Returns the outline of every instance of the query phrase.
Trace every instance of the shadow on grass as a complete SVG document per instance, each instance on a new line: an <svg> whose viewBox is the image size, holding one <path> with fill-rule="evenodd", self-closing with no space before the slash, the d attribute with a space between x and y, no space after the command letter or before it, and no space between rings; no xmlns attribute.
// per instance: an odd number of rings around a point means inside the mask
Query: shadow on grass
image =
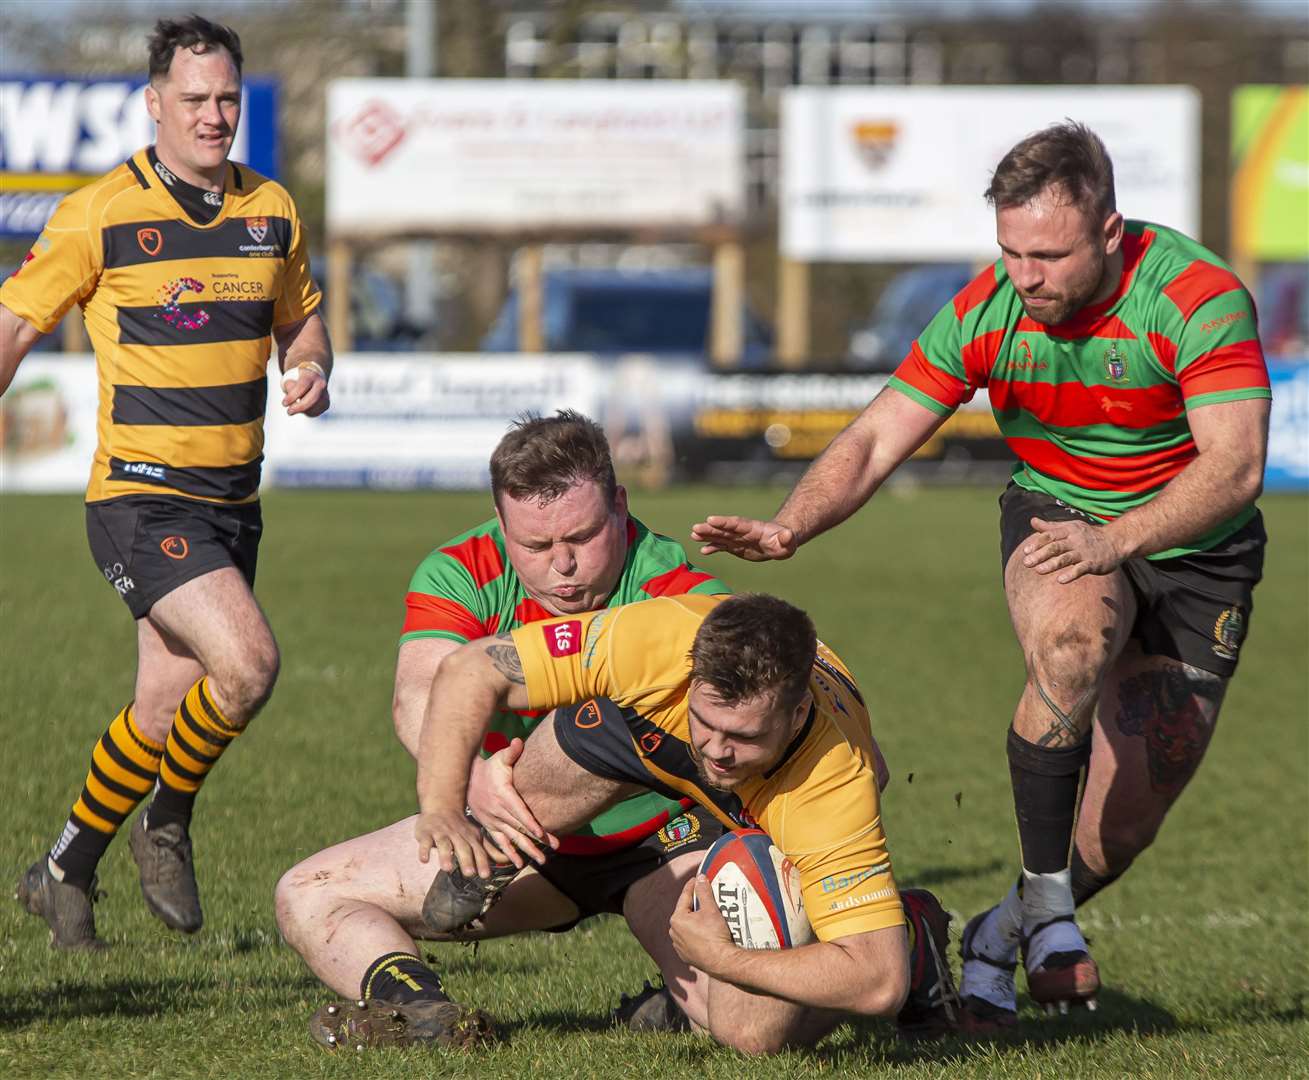
<svg viewBox="0 0 1309 1080"><path fill-rule="evenodd" d="M913 873L905 887L933 888L957 881L983 877L996 873L1012 863L1013 859L995 858L983 863L968 865L953 864L927 867Z"/></svg>
<svg viewBox="0 0 1309 1080"><path fill-rule="evenodd" d="M10 994L0 995L0 1029L17 1029L37 1021L46 1023L98 1017L115 1016L130 1018L152 1017L207 1006L203 992L214 983L187 977L170 979L130 979L110 981L93 985L64 982L18 995Z"/></svg>

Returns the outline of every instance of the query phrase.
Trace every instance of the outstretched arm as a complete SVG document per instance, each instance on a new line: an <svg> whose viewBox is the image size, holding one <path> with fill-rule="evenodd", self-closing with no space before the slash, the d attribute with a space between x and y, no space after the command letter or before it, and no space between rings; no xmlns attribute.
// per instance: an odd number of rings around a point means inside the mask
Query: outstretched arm
<svg viewBox="0 0 1309 1080"><path fill-rule="evenodd" d="M771 521L765 522L734 516L711 516L692 528L692 538L700 542L702 555L726 551L750 561L789 558L800 545L845 520L868 501L892 472L930 437L946 419L888 386L838 435L808 469Z"/></svg>

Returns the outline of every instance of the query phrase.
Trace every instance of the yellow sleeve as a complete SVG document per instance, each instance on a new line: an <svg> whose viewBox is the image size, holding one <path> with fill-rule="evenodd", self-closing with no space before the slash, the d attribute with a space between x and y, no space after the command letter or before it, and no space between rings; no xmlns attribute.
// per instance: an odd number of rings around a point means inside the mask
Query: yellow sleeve
<svg viewBox="0 0 1309 1080"><path fill-rule="evenodd" d="M0 303L42 333L51 333L73 305L89 296L95 290L101 271L100 229L90 223L90 207L85 197L76 197L76 193L60 203L21 266L0 288Z"/></svg>
<svg viewBox="0 0 1309 1080"><path fill-rule="evenodd" d="M761 824L799 871L805 911L818 939L824 941L899 925L905 920L880 819L880 804L875 777L838 744L817 761L801 785L771 801Z"/></svg>
<svg viewBox="0 0 1309 1080"><path fill-rule="evenodd" d="M691 595L648 599L611 609L542 621L512 631L523 668L530 704L532 709L546 709L582 701L594 696L607 696L621 705L642 708L666 703L670 695L684 693L689 670L689 651L703 616L723 598Z"/></svg>
<svg viewBox="0 0 1309 1080"><path fill-rule="evenodd" d="M298 322L314 312L321 302L322 294L313 281L310 273L308 253L299 216L292 202L290 212L292 223L292 239L285 263L281 289L275 304L274 326L282 326Z"/></svg>

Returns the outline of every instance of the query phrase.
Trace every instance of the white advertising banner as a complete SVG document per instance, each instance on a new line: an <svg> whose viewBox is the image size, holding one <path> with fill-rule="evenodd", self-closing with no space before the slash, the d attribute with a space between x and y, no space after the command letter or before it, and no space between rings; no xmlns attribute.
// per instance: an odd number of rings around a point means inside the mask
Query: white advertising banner
<svg viewBox="0 0 1309 1080"><path fill-rule="evenodd" d="M96 443L97 381L93 357L35 353L24 359L0 403L0 492L78 492L86 489Z"/></svg>
<svg viewBox="0 0 1309 1080"><path fill-rule="evenodd" d="M683 82L492 80L340 79L329 83L327 108L327 224L336 233L367 234L409 230L486 231L579 227L690 227L739 221L744 211L744 91L733 82Z"/></svg>
<svg viewBox="0 0 1309 1080"><path fill-rule="evenodd" d="M1199 226L1199 94L1192 87L1075 87L790 88L783 91L781 114L781 245L784 256L801 261L990 261L997 257L994 214L982 198L996 165L1014 144L1043 127L1070 118L1087 125L1103 139L1114 162L1118 208L1128 217L1154 221L1196 237Z"/></svg>

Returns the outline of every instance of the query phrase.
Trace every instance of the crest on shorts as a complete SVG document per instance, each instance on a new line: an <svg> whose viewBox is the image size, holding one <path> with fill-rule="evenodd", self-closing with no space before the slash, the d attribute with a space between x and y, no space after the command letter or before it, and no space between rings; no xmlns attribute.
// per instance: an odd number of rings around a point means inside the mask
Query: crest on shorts
<svg viewBox="0 0 1309 1080"><path fill-rule="evenodd" d="M1231 607L1224 610L1215 622L1213 630L1214 643L1211 647L1213 653L1221 658L1228 660L1235 660L1246 631L1246 619L1240 608Z"/></svg>
<svg viewBox="0 0 1309 1080"><path fill-rule="evenodd" d="M1126 383L1129 377L1127 369L1126 356L1118 348L1115 342L1104 355L1105 367L1110 383Z"/></svg>
<svg viewBox="0 0 1309 1080"><path fill-rule="evenodd" d="M700 823L697 817L684 814L660 829L658 833L658 839L667 849L671 850L685 845L697 839L700 833Z"/></svg>
<svg viewBox="0 0 1309 1080"><path fill-rule="evenodd" d="M181 536L173 535L163 539L160 544L161 549L166 556L176 560L185 559L189 553L189 546L187 540Z"/></svg>
<svg viewBox="0 0 1309 1080"><path fill-rule="evenodd" d="M262 243L268 231L268 221L267 217L262 216L246 218L246 227L247 231L256 244Z"/></svg>
<svg viewBox="0 0 1309 1080"><path fill-rule="evenodd" d="M152 257L158 255L162 248L163 239L161 231L157 228L151 227L138 228L136 235L138 244L143 252Z"/></svg>

